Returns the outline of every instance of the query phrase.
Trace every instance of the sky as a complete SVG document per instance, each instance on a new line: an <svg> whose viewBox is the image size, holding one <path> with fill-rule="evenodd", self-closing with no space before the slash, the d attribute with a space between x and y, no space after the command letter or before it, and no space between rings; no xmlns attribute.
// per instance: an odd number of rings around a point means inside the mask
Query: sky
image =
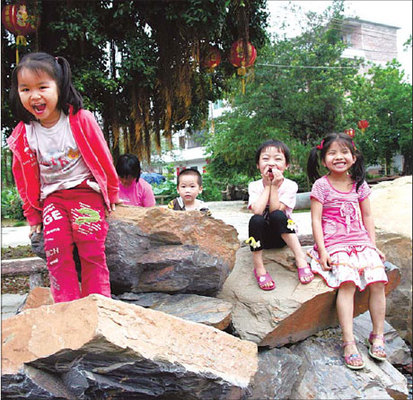
<svg viewBox="0 0 413 400"><path fill-rule="evenodd" d="M346 17L357 17L363 20L399 27L400 28L397 32L398 44L398 61L402 64L402 68L405 72L406 80L412 84L412 51L411 47L407 52L403 50L403 45L412 33L412 0L392 1L344 1L344 2L345 9L344 13ZM290 1L272 0L268 0L267 2L270 13L269 23L270 29L277 26L277 20L291 14L287 21L291 26L289 29L290 34L287 36L293 36L299 33L296 27L297 25L295 13L286 14L284 9ZM326 8L332 4L332 1L322 0L324 1L291 1L295 5L300 6L304 12L311 11L322 13Z"/></svg>

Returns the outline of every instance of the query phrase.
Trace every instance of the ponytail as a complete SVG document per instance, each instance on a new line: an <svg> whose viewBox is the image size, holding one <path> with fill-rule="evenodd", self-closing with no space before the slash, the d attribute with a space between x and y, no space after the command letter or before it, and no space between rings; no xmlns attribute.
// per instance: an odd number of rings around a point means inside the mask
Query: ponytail
<svg viewBox="0 0 413 400"><path fill-rule="evenodd" d="M355 154L356 160L352 167L351 172L351 177L356 183L356 190L357 192L359 188L363 182L366 178L366 171L364 163L364 158L362 154L357 150L355 150Z"/></svg>
<svg viewBox="0 0 413 400"><path fill-rule="evenodd" d="M313 147L310 152L309 157L307 163L307 174L309 178L310 182L314 183L315 181L321 177L319 169L320 169L319 159L318 154L318 149L317 147Z"/></svg>
<svg viewBox="0 0 413 400"><path fill-rule="evenodd" d="M60 77L59 87L60 91L59 102L59 106L67 116L69 112L69 105L72 105L74 114L76 114L83 106L83 101L81 96L78 92L73 85L72 80L72 75L71 71L70 66L67 60L63 57L57 56L56 61L57 65L61 72Z"/></svg>

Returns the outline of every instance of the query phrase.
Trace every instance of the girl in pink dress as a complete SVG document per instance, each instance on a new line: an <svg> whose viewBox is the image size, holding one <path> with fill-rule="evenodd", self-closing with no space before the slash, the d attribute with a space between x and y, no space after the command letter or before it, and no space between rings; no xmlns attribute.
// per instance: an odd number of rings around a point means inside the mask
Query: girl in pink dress
<svg viewBox="0 0 413 400"><path fill-rule="evenodd" d="M374 223L371 212L369 198L371 191L365 180L365 170L362 155L356 148L350 136L343 133L334 133L325 137L318 146L312 149L308 161L307 170L310 180L314 183L311 193L311 207L312 227L315 245L308 253L311 258L311 270L322 277L328 286L337 289L337 310L339 322L342 329L345 365L352 369L360 369L364 367L364 363L355 343L353 332L353 319L354 295L357 287L361 292L370 286L369 309L372 320L373 329L368 340L370 357L383 361L386 357L384 346L385 294L384 286L388 281L383 263L385 256L376 246ZM319 169L320 163L329 170L327 175L320 177Z"/></svg>

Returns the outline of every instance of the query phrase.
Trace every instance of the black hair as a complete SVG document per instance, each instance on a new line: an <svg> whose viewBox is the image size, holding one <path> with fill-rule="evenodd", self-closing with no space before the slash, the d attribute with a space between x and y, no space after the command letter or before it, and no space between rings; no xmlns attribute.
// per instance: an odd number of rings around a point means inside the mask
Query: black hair
<svg viewBox="0 0 413 400"><path fill-rule="evenodd" d="M360 151L357 150L351 137L345 133L330 133L322 139L321 144L311 149L307 163L307 173L311 182L313 182L321 177L320 168L321 163L325 158L327 152L332 143L336 141L343 144L350 150L352 154L356 159L350 171L352 180L356 182L356 192L366 177L366 172L364 164L364 159Z"/></svg>
<svg viewBox="0 0 413 400"><path fill-rule="evenodd" d="M116 164L116 170L119 177L125 178L129 176L132 176L138 181L140 177L141 171L140 161L136 155L130 154L122 154L119 158Z"/></svg>
<svg viewBox="0 0 413 400"><path fill-rule="evenodd" d="M271 139L262 143L259 147L256 152L255 159L255 164L259 164L260 157L263 150L269 147L274 147L276 148L284 154L287 166L290 162L290 151L287 145L284 143L278 140Z"/></svg>
<svg viewBox="0 0 413 400"><path fill-rule="evenodd" d="M187 168L189 169L185 169L180 172L177 178L177 186L179 186L180 181L180 177L186 175L193 175L197 177L199 187L200 186L202 186L202 177L200 173L197 169L193 168Z"/></svg>
<svg viewBox="0 0 413 400"><path fill-rule="evenodd" d="M58 89L58 100L57 107L67 115L69 114L69 105L73 105L74 113L77 113L83 106L83 101L81 96L72 84L72 76L70 66L67 60L62 57L54 57L46 53L40 52L26 54L12 72L10 98L11 107L16 117L26 123L37 119L30 112L26 110L21 102L18 90L18 72L25 68L38 73L41 71L46 73L56 82Z"/></svg>

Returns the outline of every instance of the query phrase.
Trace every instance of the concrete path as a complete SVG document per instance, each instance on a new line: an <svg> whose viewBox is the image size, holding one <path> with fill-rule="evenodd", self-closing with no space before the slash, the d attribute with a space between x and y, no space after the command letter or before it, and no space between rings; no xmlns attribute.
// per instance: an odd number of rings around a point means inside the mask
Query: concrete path
<svg viewBox="0 0 413 400"><path fill-rule="evenodd" d="M216 202L207 202L208 207L209 207L214 218L223 220L226 223L233 226L238 232L240 241L246 240L248 237L248 224L252 214L247 208L246 202L242 201L218 201ZM21 227L2 227L1 244L2 247L15 247L19 245L30 245L29 234L30 230L29 226L25 226ZM299 234L311 234L311 218L309 212L295 212L293 215L293 219L298 227Z"/></svg>
<svg viewBox="0 0 413 400"><path fill-rule="evenodd" d="M30 245L31 243L29 238L30 228L29 226L23 226L21 227L2 227L1 232L1 247L15 247L19 245Z"/></svg>

